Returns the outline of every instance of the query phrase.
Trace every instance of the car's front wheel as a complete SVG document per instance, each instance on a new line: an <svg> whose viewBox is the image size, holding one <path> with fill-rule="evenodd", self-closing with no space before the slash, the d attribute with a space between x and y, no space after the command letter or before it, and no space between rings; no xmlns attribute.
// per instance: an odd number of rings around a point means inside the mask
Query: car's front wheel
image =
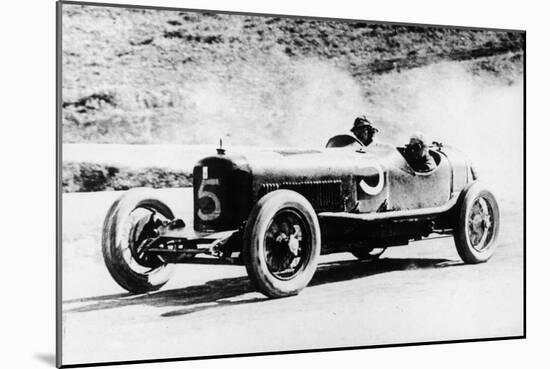
<svg viewBox="0 0 550 369"><path fill-rule="evenodd" d="M498 235L500 218L498 205L493 194L481 185L476 183L463 192L461 204L459 202L457 225L454 234L454 238L457 250L462 260L466 263L472 263L470 264L485 262L493 255L496 244L496 240Z"/></svg>
<svg viewBox="0 0 550 369"><path fill-rule="evenodd" d="M148 189L132 189L116 200L107 213L103 226L102 245L103 258L110 274L121 287L133 293L143 293L159 289L166 283L171 275L173 265L166 264L159 256L147 255L143 250L143 246L152 238L156 237L156 228L174 218L172 211L168 206L158 199Z"/></svg>
<svg viewBox="0 0 550 369"><path fill-rule="evenodd" d="M265 295L272 298L284 297L296 294L310 283L316 268L321 246L320 226L313 208L306 198L296 192L288 190L277 190L262 197L254 207L248 219L244 233L244 242L243 257L249 277L254 285Z"/></svg>

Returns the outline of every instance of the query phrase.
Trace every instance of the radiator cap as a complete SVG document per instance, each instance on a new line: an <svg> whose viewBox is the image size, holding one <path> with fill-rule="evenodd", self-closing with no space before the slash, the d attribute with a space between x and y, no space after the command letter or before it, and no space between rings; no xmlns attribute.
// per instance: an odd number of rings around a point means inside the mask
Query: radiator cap
<svg viewBox="0 0 550 369"><path fill-rule="evenodd" d="M226 154L225 153L225 149L223 149L222 144L222 140L220 137L219 143L220 145L218 149L217 150L217 154L222 155Z"/></svg>

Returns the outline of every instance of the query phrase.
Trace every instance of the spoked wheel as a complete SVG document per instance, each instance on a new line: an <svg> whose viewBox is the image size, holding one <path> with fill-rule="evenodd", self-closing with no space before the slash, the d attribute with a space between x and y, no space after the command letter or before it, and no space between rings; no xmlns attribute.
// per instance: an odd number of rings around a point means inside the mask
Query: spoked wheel
<svg viewBox="0 0 550 369"><path fill-rule="evenodd" d="M287 190L278 190L264 196L253 208L245 228L243 256L249 277L255 286L263 293L269 297L282 297L296 294L309 283L315 271L320 250L320 230L318 220L310 203L301 195L295 192Z"/></svg>
<svg viewBox="0 0 550 369"><path fill-rule="evenodd" d="M150 255L145 252L145 246L157 235L156 231L158 227L164 225L175 217L169 207L159 200L152 197L150 191L141 189L129 191L118 199L109 210L104 223L102 241L102 250L105 263L110 274L120 286L133 293L142 293L156 290L162 287L168 280L172 271L172 266L165 263L160 256Z"/></svg>
<svg viewBox="0 0 550 369"><path fill-rule="evenodd" d="M350 251L358 260L365 261L374 261L378 260L385 251L386 247L373 248L365 247L358 247L356 248L355 248Z"/></svg>
<svg viewBox="0 0 550 369"><path fill-rule="evenodd" d="M499 209L495 198L493 194L478 184L474 184L468 189L463 198L459 213L458 225L454 235L457 251L465 263L478 263L486 261L492 256L495 247L499 226Z"/></svg>
<svg viewBox="0 0 550 369"><path fill-rule="evenodd" d="M468 215L467 226L467 232L469 240L472 246L476 251L481 252L490 244L490 241L494 232L494 213L492 208L488 204L487 200L482 197L478 197L474 202Z"/></svg>

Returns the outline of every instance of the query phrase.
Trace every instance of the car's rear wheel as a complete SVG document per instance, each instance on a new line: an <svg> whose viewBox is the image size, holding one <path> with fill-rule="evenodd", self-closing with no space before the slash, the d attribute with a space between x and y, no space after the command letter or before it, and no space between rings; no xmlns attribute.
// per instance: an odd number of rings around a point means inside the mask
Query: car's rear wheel
<svg viewBox="0 0 550 369"><path fill-rule="evenodd" d="M351 250L352 255L356 257L358 260L365 261L375 261L379 259L386 249L386 247L370 248L372 247L356 247Z"/></svg>
<svg viewBox="0 0 550 369"><path fill-rule="evenodd" d="M479 184L474 184L466 190L459 205L457 225L454 233L454 237L457 250L462 260L466 263L480 263L488 260L493 255L498 234L500 218L498 205L494 196L491 192Z"/></svg>
<svg viewBox="0 0 550 369"><path fill-rule="evenodd" d="M312 206L302 195L290 190L277 190L262 197L254 207L248 219L244 233L244 242L243 257L248 274L253 284L264 294L269 297L276 298L294 295L307 286L315 272L320 251L321 240L319 222Z"/></svg>
<svg viewBox="0 0 550 369"><path fill-rule="evenodd" d="M154 197L150 190L144 189L132 189L116 200L109 210L104 221L102 239L102 252L105 263L110 274L120 286L132 293L143 293L153 291L162 287L170 278L173 266L167 264L158 256L149 255L143 251L143 246L152 238L156 236L156 228L174 218L172 211L167 205Z"/></svg>

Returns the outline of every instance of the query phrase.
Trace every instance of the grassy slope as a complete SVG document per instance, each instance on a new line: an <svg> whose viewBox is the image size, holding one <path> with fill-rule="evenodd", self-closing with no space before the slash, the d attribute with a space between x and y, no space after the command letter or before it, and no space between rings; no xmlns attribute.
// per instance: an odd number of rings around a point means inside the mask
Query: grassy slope
<svg viewBox="0 0 550 369"><path fill-rule="evenodd" d="M303 85L304 62L320 61L334 68L326 72L321 68L320 74L342 71L351 76L359 85L363 96L369 98L376 74L420 66L443 60L485 57L471 66L474 72L488 71L505 76L511 65L521 64L523 36L511 33L378 25L365 23L190 13L186 12L135 10L65 5L63 23L63 142L143 143L205 143L204 121L219 127L232 120L241 119L244 123L272 130L275 125L286 123L295 124L297 119L287 108L293 102L288 100L298 85ZM211 101L221 87L230 101ZM222 112L205 117L205 110L218 103ZM495 59L490 55L508 53ZM234 115L226 116L227 110L234 110ZM243 138L241 144L250 144Z"/></svg>

